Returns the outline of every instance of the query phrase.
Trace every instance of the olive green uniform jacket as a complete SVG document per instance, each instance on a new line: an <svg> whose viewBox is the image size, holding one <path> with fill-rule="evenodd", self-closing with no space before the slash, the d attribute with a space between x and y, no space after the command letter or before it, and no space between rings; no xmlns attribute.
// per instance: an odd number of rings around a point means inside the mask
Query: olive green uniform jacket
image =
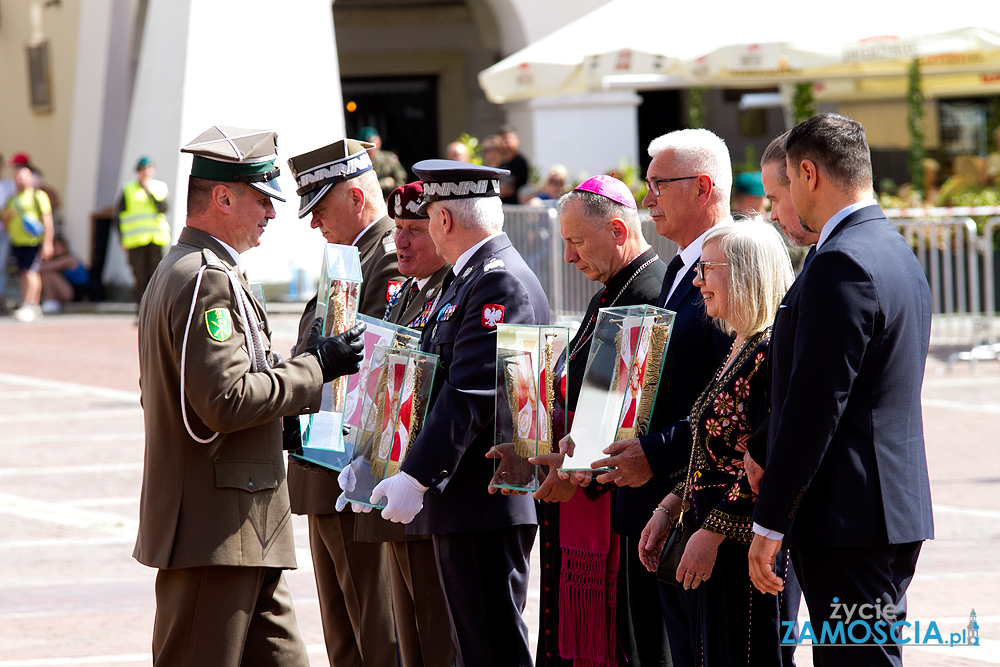
<svg viewBox="0 0 1000 667"><path fill-rule="evenodd" d="M316 356L307 354L251 373L243 322L227 271L211 265L203 272L193 313L191 307L199 270L212 254L238 275L240 287L250 293L247 283L225 248L207 233L187 227L156 270L140 307L139 332L140 383L145 427L145 455L138 536L133 555L140 563L157 568L180 568L218 565L287 568L296 567L282 448L281 417L320 409L322 373ZM249 297L261 324L264 345L270 358L270 331L264 311ZM201 442L192 437L185 426L181 393L189 427Z"/></svg>

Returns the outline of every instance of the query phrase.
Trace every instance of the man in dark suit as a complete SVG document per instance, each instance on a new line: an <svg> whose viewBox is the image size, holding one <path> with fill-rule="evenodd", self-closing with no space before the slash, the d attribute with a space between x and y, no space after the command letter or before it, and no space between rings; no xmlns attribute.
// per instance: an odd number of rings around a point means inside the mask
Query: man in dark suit
<svg viewBox="0 0 1000 667"><path fill-rule="evenodd" d="M426 160L412 167L423 182L424 205L430 217L429 232L439 255L455 267L421 340L421 350L441 355L427 419L401 465L401 472L380 482L373 491L371 502L387 499L381 515L404 524L413 521L409 531L432 534L449 613L458 666L531 665L527 628L521 616L527 597L528 556L535 534L536 517L533 498L488 493L494 463L485 456L494 443L494 420L497 401L496 324L548 324L548 301L537 279L502 231L503 216L498 187L505 170L443 160Z"/></svg>
<svg viewBox="0 0 1000 667"><path fill-rule="evenodd" d="M282 570L297 566L281 446L281 417L319 409L323 383L358 368L361 346L358 328L332 338L321 338L318 326L311 326L301 355L283 362L271 352L268 320L239 267L239 255L258 245L268 221L276 215L270 198L284 200L277 186L275 133L214 126L181 150L194 155L188 189L186 228L155 271L141 304L138 325L140 377L145 426L145 452L139 530L133 555L140 563L158 568L152 648L154 664L229 667L254 663L298 667L308 663Z"/></svg>
<svg viewBox="0 0 1000 667"><path fill-rule="evenodd" d="M350 511L337 513L335 504L342 491L332 470L306 469L297 458L291 458L287 474L292 513L308 515L310 542L328 658L331 664L395 664L396 648L386 550L380 542L366 542L356 539L356 532L381 521L374 515L356 515ZM300 197L299 218L312 214L310 226L319 229L327 242L358 247L363 280L359 296L358 312L381 319L391 294L402 284L393 237L394 225L388 215L379 184L366 149L372 144L345 138L327 146L288 159ZM301 341L315 318L316 296L307 303L298 328Z"/></svg>
<svg viewBox="0 0 1000 667"><path fill-rule="evenodd" d="M549 466L547 477L534 495L539 501L539 526L541 604L536 666L563 666L604 646L607 635L599 623L610 624L617 601L605 597L613 589L594 579L577 577L564 584L563 569L571 575L592 566L591 572L617 573L622 539L611 531L611 485L589 484L581 495L567 474L556 473L564 458L559 454L546 454L536 458L538 464ZM567 411L575 411L592 343L598 312L602 308L653 303L659 293L666 267L644 238L634 197L623 181L601 174L586 180L558 201L560 232L565 245L564 258L591 280L605 285L591 299L580 327L569 346L565 403ZM624 660L629 654L618 649L627 645L633 631L624 624L618 624L618 646L604 647ZM604 612L580 614L585 605L607 610L607 618L599 615ZM593 548L581 549L580 545L607 544L606 554ZM560 606L560 599L584 600L584 604Z"/></svg>
<svg viewBox="0 0 1000 667"><path fill-rule="evenodd" d="M778 225L785 236L793 266L799 273L804 266L806 258L811 259L812 251L820 234L804 229L792 202L789 189L790 183L786 170L786 161L784 145L788 131L775 138L767 147L761 157L762 182L771 204L770 213L770 220Z"/></svg>
<svg viewBox="0 0 1000 667"><path fill-rule="evenodd" d="M896 608L875 619L861 619L873 629L905 618L905 591L912 577L922 541L933 537L931 501L923 438L920 393L929 341L931 315L929 287L915 256L873 199L870 153L862 125L841 116L822 113L792 128L785 145L790 194L805 228L820 234L815 256L790 289L776 317L772 338L771 401L767 459L754 514L756 534L749 553L750 577L760 590L777 594L783 585L771 568L783 539L791 554L814 625L837 624L835 598L842 606L887 604ZM901 665L900 645L891 642L846 648L814 648L814 664Z"/></svg>
<svg viewBox="0 0 1000 667"><path fill-rule="evenodd" d="M730 219L729 196L733 180L729 151L722 139L705 129L675 131L652 141L648 150L652 160L647 171L647 194L643 201L655 223L657 233L677 243L681 249L669 264L657 304L676 313L648 435L613 443L605 450L611 456L593 463L594 468L609 466L614 469L597 477L597 481L627 487L619 489L616 500L616 527L624 538L619 583L627 592L628 603L618 608L633 629L635 656L643 664L667 664L667 637L672 663L677 667L694 666L697 644L683 599L688 592L673 587L657 586L655 575L647 571L638 558L638 541L649 516L682 476L688 463L691 443L689 426L682 421L729 351L732 342L706 315L700 292L693 286L694 268L700 258L702 238L715 224ZM663 619L656 615L657 606L662 608Z"/></svg>

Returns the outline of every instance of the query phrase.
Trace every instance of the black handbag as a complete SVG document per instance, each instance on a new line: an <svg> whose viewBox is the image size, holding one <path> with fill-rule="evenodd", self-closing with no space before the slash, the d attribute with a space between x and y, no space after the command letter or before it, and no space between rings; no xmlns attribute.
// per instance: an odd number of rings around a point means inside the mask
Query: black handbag
<svg viewBox="0 0 1000 667"><path fill-rule="evenodd" d="M661 549L657 565L656 575L659 582L677 587L682 587L682 582L677 581L676 574L688 541L693 531L691 526L685 522L685 516L690 498L691 486L691 469L693 464L694 450L697 441L692 425L692 448L689 460L689 464L685 478L685 486L682 498L680 514L673 524Z"/></svg>
<svg viewBox="0 0 1000 667"><path fill-rule="evenodd" d="M660 552L656 573L659 582L681 588L682 584L676 580L676 574L687 543L693 531L684 521L685 515L683 510L673 525Z"/></svg>

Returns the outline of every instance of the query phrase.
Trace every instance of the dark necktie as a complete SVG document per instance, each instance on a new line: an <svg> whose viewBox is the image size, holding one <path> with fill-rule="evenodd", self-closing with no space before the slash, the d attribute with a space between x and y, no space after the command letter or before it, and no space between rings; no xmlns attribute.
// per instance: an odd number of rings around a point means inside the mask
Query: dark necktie
<svg viewBox="0 0 1000 667"><path fill-rule="evenodd" d="M409 306L413 298L416 296L420 289L415 279L413 283L411 289L407 290L404 298L404 302L402 307L402 311L405 312Z"/></svg>
<svg viewBox="0 0 1000 667"><path fill-rule="evenodd" d="M813 258L816 253L816 247L817 246L813 245L808 252L804 259L803 264L803 271Z"/></svg>
<svg viewBox="0 0 1000 667"><path fill-rule="evenodd" d="M660 307L664 307L668 298L669 294L677 275L684 265L681 255L678 254L668 263L661 290L656 306Z"/></svg>

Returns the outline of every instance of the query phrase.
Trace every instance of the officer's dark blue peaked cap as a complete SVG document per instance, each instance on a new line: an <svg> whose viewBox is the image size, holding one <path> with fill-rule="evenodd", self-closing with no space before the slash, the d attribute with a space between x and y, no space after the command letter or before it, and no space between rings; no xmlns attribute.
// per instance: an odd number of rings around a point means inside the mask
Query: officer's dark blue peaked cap
<svg viewBox="0 0 1000 667"><path fill-rule="evenodd" d="M500 196L500 179L510 174L509 170L442 159L432 159L419 162L413 165L412 170L423 183L423 201L419 212L424 213L431 202L442 200Z"/></svg>

